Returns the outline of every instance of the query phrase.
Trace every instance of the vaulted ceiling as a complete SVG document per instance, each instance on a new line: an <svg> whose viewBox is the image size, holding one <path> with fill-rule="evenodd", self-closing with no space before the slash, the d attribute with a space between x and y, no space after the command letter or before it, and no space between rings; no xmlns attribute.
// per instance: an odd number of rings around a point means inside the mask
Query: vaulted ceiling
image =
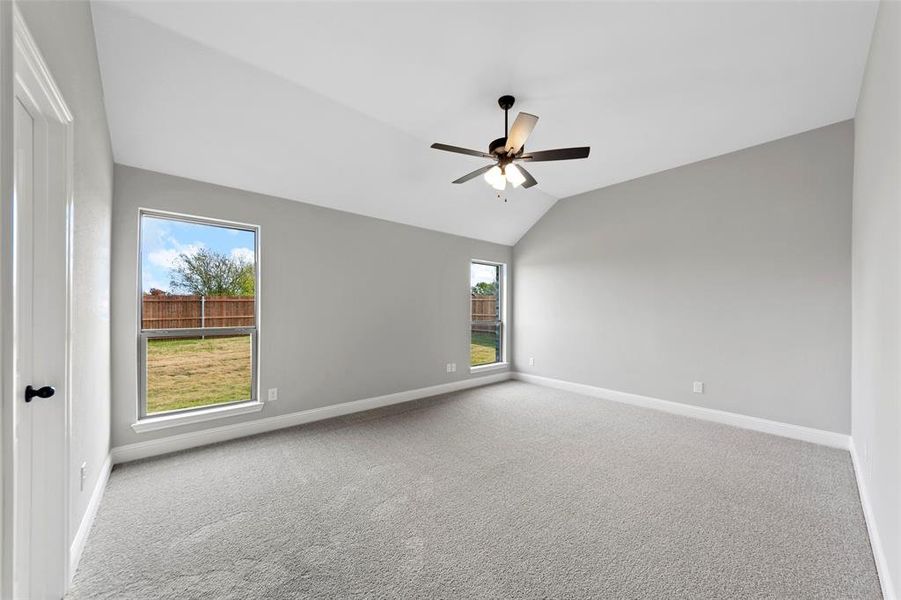
<svg viewBox="0 0 901 600"><path fill-rule="evenodd" d="M115 160L120 163L504 244L514 244L557 199L847 119L853 117L877 7L875 2L643 2L581 3L547 2L358 2L93 2L93 12ZM522 110L541 116L527 147L532 150L580 145L593 147L588 160L529 165L538 187L509 192L505 203L481 178L459 186L450 181L484 164L482 159L433 151L428 144L437 141L479 149L503 134L503 115L495 100L506 92L518 98L513 113Z"/></svg>

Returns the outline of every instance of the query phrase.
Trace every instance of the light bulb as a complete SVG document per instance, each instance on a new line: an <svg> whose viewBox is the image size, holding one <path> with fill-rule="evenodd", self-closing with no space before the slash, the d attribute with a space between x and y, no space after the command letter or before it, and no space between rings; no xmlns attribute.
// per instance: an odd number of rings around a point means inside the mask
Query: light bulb
<svg viewBox="0 0 901 600"><path fill-rule="evenodd" d="M486 172L484 176L485 181L489 183L495 190L501 191L505 189L506 185L506 179L500 167L496 165Z"/></svg>
<svg viewBox="0 0 901 600"><path fill-rule="evenodd" d="M493 185L493 182L496 180L497 176L501 174L499 166L494 166L484 174L484 178L486 182Z"/></svg>
<svg viewBox="0 0 901 600"><path fill-rule="evenodd" d="M514 188L519 187L526 179L520 170L514 164L510 164L505 167L506 180L509 181Z"/></svg>

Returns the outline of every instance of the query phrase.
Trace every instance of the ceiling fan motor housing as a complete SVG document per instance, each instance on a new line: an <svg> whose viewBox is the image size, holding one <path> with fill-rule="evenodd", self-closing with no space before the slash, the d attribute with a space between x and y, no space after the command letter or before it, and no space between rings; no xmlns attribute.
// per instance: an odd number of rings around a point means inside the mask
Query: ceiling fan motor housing
<svg viewBox="0 0 901 600"><path fill-rule="evenodd" d="M506 136L501 138L498 138L489 144L488 145L488 154L507 154L504 150L507 146L507 140Z"/></svg>

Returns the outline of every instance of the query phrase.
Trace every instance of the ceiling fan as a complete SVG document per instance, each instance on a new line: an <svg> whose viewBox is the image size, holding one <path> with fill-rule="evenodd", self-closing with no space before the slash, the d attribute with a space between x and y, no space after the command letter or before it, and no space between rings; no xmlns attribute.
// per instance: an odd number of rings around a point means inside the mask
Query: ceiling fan
<svg viewBox="0 0 901 600"><path fill-rule="evenodd" d="M492 163L467 174L451 182L457 185L466 182L480 175L484 175L485 180L498 191L504 190L508 182L514 187L530 188L538 183L527 170L517 163L579 159L588 157L591 147L579 147L528 152L525 151L524 144L538 121L538 116L523 112L518 114L511 128L508 129L508 112L515 102L515 97L508 95L498 98L498 104L505 113L505 136L494 140L489 144L488 153L440 143L433 143L430 148L490 159Z"/></svg>

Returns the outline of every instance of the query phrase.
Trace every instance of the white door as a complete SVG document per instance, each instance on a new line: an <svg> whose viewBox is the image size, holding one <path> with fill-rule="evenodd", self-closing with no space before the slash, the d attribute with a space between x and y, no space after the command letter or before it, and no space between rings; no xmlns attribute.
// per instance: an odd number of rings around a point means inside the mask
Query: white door
<svg viewBox="0 0 901 600"><path fill-rule="evenodd" d="M68 324L70 184L70 115L27 32L16 27L14 122L14 195L13 199L14 307L13 352L16 397L13 406L14 433L13 514L13 597L18 598L62 598L67 586L68 536L68 491L66 472L68 445Z"/></svg>

